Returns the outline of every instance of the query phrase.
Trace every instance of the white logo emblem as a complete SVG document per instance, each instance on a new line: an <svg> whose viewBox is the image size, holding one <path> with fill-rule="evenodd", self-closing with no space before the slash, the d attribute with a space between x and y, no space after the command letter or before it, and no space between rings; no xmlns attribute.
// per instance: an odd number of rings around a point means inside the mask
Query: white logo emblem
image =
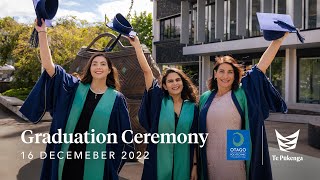
<svg viewBox="0 0 320 180"><path fill-rule="evenodd" d="M286 137L283 137L276 129L275 131L279 147L280 150L286 152L290 152L288 151L296 148L296 146L298 139L300 128L298 131Z"/></svg>

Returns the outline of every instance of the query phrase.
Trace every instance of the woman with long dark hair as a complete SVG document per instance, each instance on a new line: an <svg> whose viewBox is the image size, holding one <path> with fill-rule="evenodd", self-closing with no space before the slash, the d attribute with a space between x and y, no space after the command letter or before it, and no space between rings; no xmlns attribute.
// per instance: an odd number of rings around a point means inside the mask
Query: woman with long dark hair
<svg viewBox="0 0 320 180"><path fill-rule="evenodd" d="M122 141L122 133L126 130L131 130L129 115L125 98L119 91L120 88L117 69L112 64L110 60L102 53L95 54L90 58L81 75L81 80L67 73L61 66L53 64L51 55L47 40L47 33L44 21L42 21L42 27L36 26L39 38L41 62L45 70L20 110L31 122L38 123L46 111L50 112L53 118L50 130L51 135L60 131L69 134L73 134L75 140L75 134L109 134L113 133L117 135L117 143L111 144L94 142L88 143L64 142L61 144L47 144L46 153L54 152L54 158L47 156L43 163L41 179L59 180L64 179L108 179L117 180L119 172L124 164L125 159L122 159L122 151L128 152L133 150L133 144L127 144ZM132 138L130 134L126 133L126 137L127 141ZM67 158L67 153L71 153L71 158ZM92 153L97 153L99 157L94 157ZM79 159L74 156L82 154ZM89 136L89 140L92 140L92 136ZM107 158L103 157L105 153ZM89 152L89 156L85 155Z"/></svg>
<svg viewBox="0 0 320 180"><path fill-rule="evenodd" d="M196 133L197 129L198 109L196 105L197 101L198 92L196 88L189 78L180 70L173 68L167 69L164 74L160 83L155 79L146 59L142 51L138 37L133 38L135 39L129 39L136 52L140 66L144 74L146 89L144 94L139 112L139 120L141 125L150 133L168 133L177 135L181 133L187 134L190 133ZM197 179L197 163L195 145L186 143L182 144L161 144L149 143L146 150L149 152L149 159L145 159L142 180L148 180L152 179L159 180L176 180Z"/></svg>
<svg viewBox="0 0 320 180"><path fill-rule="evenodd" d="M285 103L278 91L274 87L265 75L266 70L271 64L287 33L284 37L273 41L269 46L260 59L259 63L256 65L243 76L243 72L242 68L232 56L221 56L216 58L212 77L208 82L208 91L203 94L200 99L199 133L209 133L207 141L204 147L200 149L200 168L201 172L199 176L202 180L223 179L239 179L243 180L248 179L252 180L259 179L272 179L272 175L265 129L264 126L264 121L269 115L269 111L280 112L286 112L287 108ZM227 130L248 130L250 138L246 139L250 147L246 150L249 155L247 160L227 160Z"/></svg>

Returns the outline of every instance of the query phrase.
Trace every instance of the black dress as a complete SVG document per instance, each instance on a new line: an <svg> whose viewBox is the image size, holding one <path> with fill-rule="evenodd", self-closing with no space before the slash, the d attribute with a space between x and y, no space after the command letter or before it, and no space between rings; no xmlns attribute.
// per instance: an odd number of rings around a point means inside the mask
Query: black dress
<svg viewBox="0 0 320 180"><path fill-rule="evenodd" d="M85 156L84 154L86 150L86 144L78 144L72 143L69 147L68 151L72 152L72 156L76 151L78 155L81 151L82 153L82 158L76 159L67 159L66 157L63 169L62 179L65 180L73 179L78 180L83 179L84 172L84 168ZM93 93L90 88L88 92L84 106L76 126L74 132L74 134L79 133L83 134L87 131L89 130L89 126L92 114L93 114L94 110L97 105L103 94L97 94Z"/></svg>

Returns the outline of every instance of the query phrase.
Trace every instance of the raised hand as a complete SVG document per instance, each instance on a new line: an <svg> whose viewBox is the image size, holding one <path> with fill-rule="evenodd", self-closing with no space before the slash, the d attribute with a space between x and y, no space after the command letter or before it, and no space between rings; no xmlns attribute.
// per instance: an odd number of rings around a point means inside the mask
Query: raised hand
<svg viewBox="0 0 320 180"><path fill-rule="evenodd" d="M126 37L129 41L132 46L136 49L136 48L140 48L141 46L140 41L138 37L139 36L134 36L134 38L133 38Z"/></svg>
<svg viewBox="0 0 320 180"><path fill-rule="evenodd" d="M35 28L37 31L38 32L46 32L46 25L44 19L41 18L42 25L40 26L38 26L38 19L35 19Z"/></svg>

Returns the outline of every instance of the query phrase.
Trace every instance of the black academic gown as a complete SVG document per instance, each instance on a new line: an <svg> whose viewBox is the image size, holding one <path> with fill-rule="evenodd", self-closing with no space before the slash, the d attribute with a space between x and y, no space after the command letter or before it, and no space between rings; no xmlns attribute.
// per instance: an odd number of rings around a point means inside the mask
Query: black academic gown
<svg viewBox="0 0 320 180"><path fill-rule="evenodd" d="M161 109L161 103L164 96L164 92L163 91L156 80L154 80L151 88L147 91L145 90L141 105L139 111L139 122L145 129L149 133L158 133L158 129L160 113ZM149 153L149 159L144 159L144 167L142 176L142 180L157 180L157 144L150 142L147 147L146 151L150 152ZM195 107L194 112L194 116L192 125L189 133L197 133L198 115L198 109L199 108ZM193 166L193 158L195 145L191 144L190 147L190 174Z"/></svg>
<svg viewBox="0 0 320 180"><path fill-rule="evenodd" d="M76 90L80 82L78 79L67 73L65 71L61 66L55 64L55 72L52 78L44 71L21 108L20 112L33 123L38 123L46 112L50 112L53 119L50 130L51 135L58 132L56 131L61 128L63 133L64 131L72 105ZM122 142L121 135L124 130L131 130L131 126L125 97L118 91L110 117L108 129L108 133L116 133L118 138L118 144L106 144L106 155L111 151L115 153L115 159L109 159L105 160L104 177L103 179L114 180L118 180L118 174L125 162L122 158L122 151L131 152L134 148L134 144L126 144ZM58 158L50 159L48 155L44 160L41 175L41 180L58 180L58 167L59 160ZM47 144L46 152L54 151L55 154L61 150L61 144ZM126 133L127 142L132 139L130 133Z"/></svg>
<svg viewBox="0 0 320 180"><path fill-rule="evenodd" d="M287 107L279 92L274 87L261 70L255 66L249 71L248 71L241 81L242 87L245 92L247 100L249 125L252 147L250 166L249 172L247 172L248 179L253 180L268 180L272 179L272 174L267 141L264 123L264 120L269 117L269 111L287 113ZM199 133L206 133L206 118L208 109L216 93L213 91L204 105L200 112L199 121ZM203 179L208 180L207 168L206 145L202 148L200 148L201 170L203 173ZM232 99L238 110L240 115L243 117L243 113L237 100L233 92L232 93ZM244 130L244 123L241 124ZM232 173L232 169L230 169L230 173Z"/></svg>

